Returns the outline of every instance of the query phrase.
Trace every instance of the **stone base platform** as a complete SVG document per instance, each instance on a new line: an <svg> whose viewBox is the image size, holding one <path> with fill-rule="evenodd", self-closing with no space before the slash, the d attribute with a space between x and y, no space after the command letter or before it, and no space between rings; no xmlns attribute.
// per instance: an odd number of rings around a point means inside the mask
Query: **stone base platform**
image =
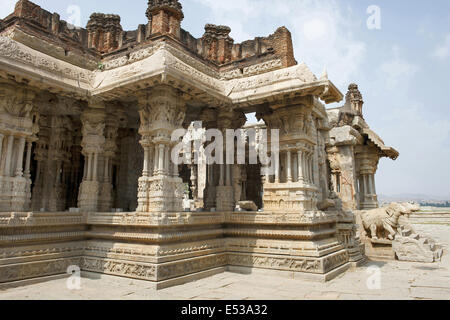
<svg viewBox="0 0 450 320"><path fill-rule="evenodd" d="M334 279L340 275L344 273L351 268L351 263L347 263L325 274L318 274L298 272L277 270L267 269L254 268L250 267L230 266L227 267L227 271L229 272L241 274L264 275L272 277L277 277L290 279L310 281L319 282L326 282Z"/></svg>
<svg viewBox="0 0 450 320"><path fill-rule="evenodd" d="M84 273L95 275L108 275L148 281L156 290L196 280L229 270L249 272L271 272L294 278L328 281L348 269L352 263L349 251L337 238L336 216L322 212L310 212L303 214L288 213L244 212L122 213L0 213L0 284L12 284L27 280L66 275L69 267L74 266Z"/></svg>
<svg viewBox="0 0 450 320"><path fill-rule="evenodd" d="M365 244L365 251L368 258L374 261L396 260L395 253L392 249L392 241L386 240L381 239L377 240L368 239L363 237Z"/></svg>

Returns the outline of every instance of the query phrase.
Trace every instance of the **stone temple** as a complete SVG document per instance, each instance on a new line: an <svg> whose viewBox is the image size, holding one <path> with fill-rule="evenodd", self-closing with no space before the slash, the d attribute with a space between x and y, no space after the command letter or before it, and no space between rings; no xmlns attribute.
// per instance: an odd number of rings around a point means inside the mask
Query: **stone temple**
<svg viewBox="0 0 450 320"><path fill-rule="evenodd" d="M368 126L363 117L363 98L356 84L351 84L345 97L325 74L317 78L305 64L295 61L290 31L283 26L270 35L236 44L230 36L230 27L208 24L202 37L197 39L180 27L184 16L178 0L149 0L146 15L149 22L132 31L123 31L118 15L93 13L85 29L75 27L30 1L19 0L12 13L0 22L0 283L11 283L66 274L68 266L78 266L82 271L152 281L158 289L225 271L254 272L260 270L325 281L365 262L365 246L358 233L357 210L378 209L375 176L380 158L397 159L398 152L385 144ZM260 123L252 128L280 129L280 148L273 174L265 174L261 164L238 165L220 164L175 165L171 160L173 131L201 121L203 129L248 129L245 114L256 113ZM325 104L341 102L342 108L326 109Z"/></svg>

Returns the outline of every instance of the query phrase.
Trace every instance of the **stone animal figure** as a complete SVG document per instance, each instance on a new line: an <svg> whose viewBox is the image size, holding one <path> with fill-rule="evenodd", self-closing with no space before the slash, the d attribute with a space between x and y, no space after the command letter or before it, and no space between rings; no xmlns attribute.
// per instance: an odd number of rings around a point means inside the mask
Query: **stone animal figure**
<svg viewBox="0 0 450 320"><path fill-rule="evenodd" d="M388 239L393 240L397 232L397 230L399 219L402 215L408 215L416 211L420 210L420 206L416 204L410 203L392 203L388 206L367 211L363 211L361 214L361 218L364 229L370 231L371 238L375 240L378 239L378 233L384 230L388 232Z"/></svg>

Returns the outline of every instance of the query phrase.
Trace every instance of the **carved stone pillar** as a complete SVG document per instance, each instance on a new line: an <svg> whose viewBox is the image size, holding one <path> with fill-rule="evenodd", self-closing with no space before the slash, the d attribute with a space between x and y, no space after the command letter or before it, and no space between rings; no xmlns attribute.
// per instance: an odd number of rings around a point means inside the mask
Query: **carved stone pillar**
<svg viewBox="0 0 450 320"><path fill-rule="evenodd" d="M151 177L158 175L159 163L159 145L153 145L150 139L144 137L140 142L140 143L144 150L144 161L142 177L139 179L138 196L138 203L137 212L149 212L149 190L151 183ZM155 151L154 152L154 159L151 167L151 150Z"/></svg>
<svg viewBox="0 0 450 320"><path fill-rule="evenodd" d="M13 154L14 138L15 140L14 135L10 134L7 141L8 141L6 154L6 158L4 170L4 176L10 177L12 175L11 173L11 169Z"/></svg>
<svg viewBox="0 0 450 320"><path fill-rule="evenodd" d="M332 172L331 173L333 178L332 181L334 190L339 196L342 202L342 208L347 211L356 210L358 206L357 201L356 183L357 183L354 154L354 147L351 145L341 145L337 147L328 148L328 158Z"/></svg>
<svg viewBox="0 0 450 320"><path fill-rule="evenodd" d="M23 177L23 163L25 147L25 141L26 143L25 136L24 138L23 136L18 139L17 151L17 155L16 160L17 160L16 165L15 176L19 178L22 177Z"/></svg>
<svg viewBox="0 0 450 320"><path fill-rule="evenodd" d="M213 208L216 208L216 188L219 182L219 171L218 165L214 164L208 164L205 158L206 166L206 184L203 195L204 203L204 209L209 211ZM202 125L206 130L211 129L217 128L217 121L218 117L216 109L208 108L203 110L200 116L200 120L202 121Z"/></svg>
<svg viewBox="0 0 450 320"><path fill-rule="evenodd" d="M232 185L231 169L232 165L226 163L226 150L228 147L225 143L232 143L229 149L235 149L234 141L227 141L226 129L232 129L234 130L243 126L246 121L245 115L240 112L234 111L232 107L228 105L225 105L220 108L218 116L218 129L221 130L224 140L224 164L219 165L220 167L220 175L219 184L216 188L216 209L221 212L232 211L234 210L236 201L235 198L235 188L241 188L241 185Z"/></svg>
<svg viewBox="0 0 450 320"><path fill-rule="evenodd" d="M44 174L42 175L43 193L41 196L42 201L40 208L46 211L59 212L66 210L66 203L68 188L67 180L64 178L72 164L72 155L70 151L73 144L72 129L72 121L68 116L53 115L48 117L46 125L48 126L48 134L47 143L44 147L45 158L44 163Z"/></svg>
<svg viewBox="0 0 450 320"><path fill-rule="evenodd" d="M308 167L310 174L309 173L310 179L310 183L314 185L315 176L314 175L314 153L312 149L309 154L308 161Z"/></svg>
<svg viewBox="0 0 450 320"><path fill-rule="evenodd" d="M98 159L99 155L103 153L106 140L105 138L106 116L104 109L87 108L83 113L81 119L83 127L82 128L82 132L83 136L81 144L82 148L82 153L85 157L88 163L88 172L80 187L78 201L78 206L82 211L93 212L99 211L99 199L101 184L97 177Z"/></svg>
<svg viewBox="0 0 450 320"><path fill-rule="evenodd" d="M291 167L292 163L291 156L291 152L289 149L287 152L286 162L287 174L287 182L289 183L293 181L292 176L292 169Z"/></svg>
<svg viewBox="0 0 450 320"><path fill-rule="evenodd" d="M27 211L30 207L30 195L31 181L23 176L23 163L26 139L31 138L34 134L34 123L39 119L33 110L34 105L33 100L35 96L34 92L21 86L5 81L0 81L0 129L2 143L5 138L6 150L4 165L0 170L2 174L0 177L0 211Z"/></svg>
<svg viewBox="0 0 450 320"><path fill-rule="evenodd" d="M2 165L3 147L4 134L0 132L0 175L2 174L2 170L1 165Z"/></svg>
<svg viewBox="0 0 450 320"><path fill-rule="evenodd" d="M32 196L32 211L40 211L41 209L45 209L46 204L45 203L46 198L44 197L45 185L48 175L46 174L48 159L49 140L51 135L50 126L46 124L48 119L45 115L40 117L39 125L40 129L34 152L34 158L37 162L36 175L34 183L33 191Z"/></svg>
<svg viewBox="0 0 450 320"><path fill-rule="evenodd" d="M118 114L114 113L108 113L106 119L104 151L102 155L103 160L102 163L102 176L98 177L98 180L100 184L99 197L99 211L103 212L107 212L111 210L113 206L113 195L112 172L112 163L118 150L117 141L119 126ZM118 107L116 104L114 107Z"/></svg>
<svg viewBox="0 0 450 320"><path fill-rule="evenodd" d="M360 187L359 194L359 206L361 210L373 209L379 207L375 184L375 175L378 166L379 156L375 149L371 147L366 146L362 146L357 148L356 159L356 165L359 177L359 183Z"/></svg>
<svg viewBox="0 0 450 320"><path fill-rule="evenodd" d="M265 211L278 213L279 212L289 212L303 214L309 211L313 211L317 210L317 196L319 189L313 183L313 151L316 145L317 136L313 110L314 106L314 99L310 96L306 96L292 101L288 104L279 103L271 106L271 110L266 111L257 115L259 118L263 118L269 130L279 129L280 137L280 157L272 156L273 166L275 170L275 174L274 183L265 183L263 198ZM280 171L280 163L284 164ZM292 161L295 156L297 161ZM296 168L292 168L296 162Z"/></svg>
<svg viewBox="0 0 450 320"><path fill-rule="evenodd" d="M25 169L24 174L25 178L30 179L31 177L30 167L31 165L31 156L33 141L29 140L27 142L26 160L25 165ZM1 150L1 145L0 148ZM1 154L0 157L1 159Z"/></svg>
<svg viewBox="0 0 450 320"><path fill-rule="evenodd" d="M303 172L304 167L303 163L304 155L303 151L300 148L297 152L298 161L297 159L298 167L298 177L297 182L300 183L304 183L305 180L304 175L304 170Z"/></svg>
<svg viewBox="0 0 450 320"><path fill-rule="evenodd" d="M197 165L194 164L190 166L191 172L190 178L191 184L191 190L193 199L195 203L197 202L198 198L198 169Z"/></svg>
<svg viewBox="0 0 450 320"><path fill-rule="evenodd" d="M243 189L242 185L243 179L243 172L241 171L245 170L245 168L241 168L241 166L237 164L236 164L232 166L233 170L233 181L234 195L235 205L238 205L238 202L242 200L241 199L243 195Z"/></svg>
<svg viewBox="0 0 450 320"><path fill-rule="evenodd" d="M140 120L140 127L139 132L142 137L141 144L144 149L149 149L153 144L155 147L155 165L156 169L153 176L149 176L144 172L139 180L138 195L138 212L171 212L182 211L183 189L183 181L174 170L170 170L171 156L172 147L178 142L171 141L171 136L174 130L182 128L186 112L186 104L178 90L166 85L161 85L148 91L144 91L139 94Z"/></svg>

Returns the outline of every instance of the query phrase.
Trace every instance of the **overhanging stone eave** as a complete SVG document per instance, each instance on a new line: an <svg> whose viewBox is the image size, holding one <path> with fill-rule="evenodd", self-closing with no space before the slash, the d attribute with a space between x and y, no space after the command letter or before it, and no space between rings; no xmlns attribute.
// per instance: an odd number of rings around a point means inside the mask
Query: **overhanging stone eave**
<svg viewBox="0 0 450 320"><path fill-rule="evenodd" d="M393 160L397 160L399 156L400 155L398 151L392 147L388 146L385 145L384 142L374 131L367 127L368 128L363 128L363 134L367 136L367 137L374 145L379 151L382 156L385 157L389 158Z"/></svg>
<svg viewBox="0 0 450 320"><path fill-rule="evenodd" d="M218 89L209 87L201 83L194 80L185 74L173 69L169 66L165 66L161 65L160 68L141 74L135 76L106 86L102 86L97 89L93 89L91 92L93 96L101 98L105 100L122 99L129 99L130 93L142 90L150 89L157 85L165 84L176 88L195 99L210 103L215 103L219 102L231 103L231 100L227 97Z"/></svg>
<svg viewBox="0 0 450 320"><path fill-rule="evenodd" d="M58 93L62 95L76 97L82 99L89 95L91 88L90 82L92 73L89 70L81 68L38 51L27 46L8 37L0 36L0 63L4 74L27 80L30 87L35 87L36 89L47 90L54 93Z"/></svg>
<svg viewBox="0 0 450 320"><path fill-rule="evenodd" d="M203 101L214 104L218 102L227 103L231 104L232 100L225 95L222 88L212 87L205 84L189 77L189 76L184 73L178 71L170 66L168 66L165 71L166 82L170 83L186 93L193 95ZM215 105L211 105L212 107Z"/></svg>
<svg viewBox="0 0 450 320"><path fill-rule="evenodd" d="M332 81L328 80L320 80L326 85L324 86L328 87L328 92L327 92L320 98L327 104L333 103L337 103L341 102L344 98L344 94L336 87Z"/></svg>
<svg viewBox="0 0 450 320"><path fill-rule="evenodd" d="M287 96L292 97L297 97L311 95L318 97L327 103L337 102L341 100L343 97L338 90L330 97L330 89L331 81L325 80L306 83L297 78L289 80L272 84L258 88L251 88L245 91L236 92L232 92L229 96L234 104L244 107L250 105L260 105L268 102L280 100Z"/></svg>
<svg viewBox="0 0 450 320"><path fill-rule="evenodd" d="M100 98L106 100L117 100L124 99L128 98L130 94L138 91L144 89L152 87L155 84L159 84L163 82L163 76L165 73L165 69L162 65L160 68L147 72L144 74L140 74L127 79L120 80L114 83L109 84L104 86L100 85L94 86L94 89L91 90L91 96Z"/></svg>
<svg viewBox="0 0 450 320"><path fill-rule="evenodd" d="M162 47L150 56L137 62L101 72L96 72L93 86L92 95L108 99L116 98L114 99L126 98L131 92L149 88L155 85L163 83L167 84L179 89L185 93L197 97L201 96L201 100L207 101L218 100L224 102L231 103L231 101L224 93L224 81L212 77L185 63L176 57L168 50ZM122 75L129 75L127 78Z"/></svg>
<svg viewBox="0 0 450 320"><path fill-rule="evenodd" d="M91 87L84 83L71 79L61 77L57 78L53 73L43 70L39 70L39 73L31 66L15 61L13 61L5 57L0 57L0 68L3 73L14 76L14 77L27 80L30 87L39 90L47 90L50 92L60 94L64 96L69 96L81 99L85 99L90 93Z"/></svg>
<svg viewBox="0 0 450 320"><path fill-rule="evenodd" d="M277 100L286 95L293 97L297 96L314 95L328 103L340 100L343 96L328 79L324 80L307 81L315 77L305 65L301 65L280 69L249 77L230 80L221 80L209 74L207 67L199 61L184 62L172 52L172 48L160 47L147 58L116 68L103 71L92 71L84 69L35 50L7 37L1 37L1 52L7 68L27 79L33 79L38 84L38 88L73 96L83 99L87 96L96 96L106 100L129 98L130 93L147 88L162 82L169 78L174 81L173 86L178 88L187 93L193 92L193 95L207 102L216 101L236 104L239 107L255 105ZM247 89L239 90L242 86ZM261 86L261 82L268 84ZM239 91L234 91L236 87Z"/></svg>
<svg viewBox="0 0 450 320"><path fill-rule="evenodd" d="M166 65L165 64L161 50L159 50L147 58L134 63L103 71L98 71L94 72L94 79L92 83L93 88L91 92L93 96L101 96L108 93L108 92L140 83L143 83L161 75L164 71Z"/></svg>

